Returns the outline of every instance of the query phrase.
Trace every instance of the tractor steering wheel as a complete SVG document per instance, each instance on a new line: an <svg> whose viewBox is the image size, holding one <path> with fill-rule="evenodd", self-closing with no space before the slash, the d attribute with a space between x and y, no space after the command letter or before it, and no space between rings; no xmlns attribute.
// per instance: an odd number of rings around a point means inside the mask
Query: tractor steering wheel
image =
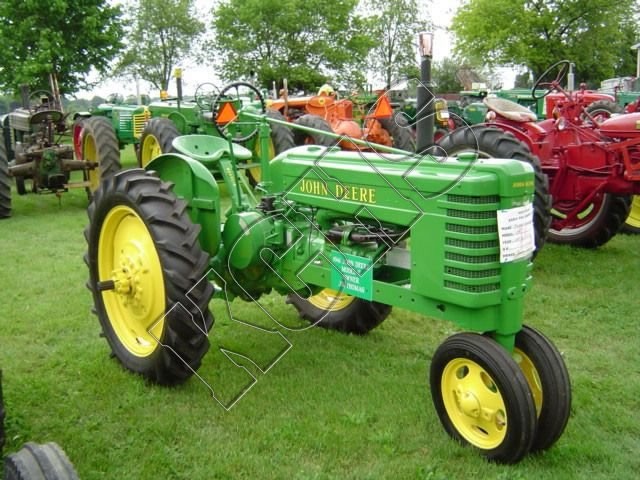
<svg viewBox="0 0 640 480"><path fill-rule="evenodd" d="M548 95L557 88L561 86L562 81L568 73L571 63L567 60L562 60L552 65L539 77L532 90L532 97L536 100L540 100ZM548 75L556 70L558 70L554 80L550 81L545 81ZM546 89L542 95L536 95L536 90L541 88L545 88Z"/></svg>
<svg viewBox="0 0 640 480"><path fill-rule="evenodd" d="M259 101L259 106L260 114L266 114L266 105L263 97L259 90L250 83L241 81L229 84L223 88L213 102L212 108L213 116L213 125L223 138L231 139L234 143L242 143L252 138L258 131L258 122L254 120L243 121L239 121L236 109L240 107L246 107L247 100L247 95L240 95L240 88L247 89L255 94L255 98ZM218 122L219 116L228 108L232 108L232 113L235 115L233 119L226 120L222 123ZM252 129L247 130L247 125L253 126ZM225 111L225 115L229 114Z"/></svg>
<svg viewBox="0 0 640 480"><path fill-rule="evenodd" d="M196 90L194 95L194 99L196 103L202 111L210 111L213 106L213 101L219 94L219 89L212 83L206 83L199 84Z"/></svg>

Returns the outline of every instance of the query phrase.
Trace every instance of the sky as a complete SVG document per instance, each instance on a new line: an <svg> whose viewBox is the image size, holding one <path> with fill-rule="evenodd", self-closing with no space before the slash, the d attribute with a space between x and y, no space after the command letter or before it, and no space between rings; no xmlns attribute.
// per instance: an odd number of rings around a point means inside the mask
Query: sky
<svg viewBox="0 0 640 480"><path fill-rule="evenodd" d="M431 13L430 17L434 25L434 43L433 48L434 60L439 60L452 55L452 37L448 30L451 20L461 1L457 0L449 0L445 1L435 0L428 2L418 0L418 5L423 4ZM183 90L185 95L192 95L199 84L206 82L210 82L217 85L221 83L216 79L213 67L201 67L192 62L188 62L183 65ZM106 81L98 85L90 91L81 91L76 95L80 98L85 98L89 99L96 95L107 98L110 93L118 92L126 96L135 94L135 88L131 82L117 81ZM211 9L212 2L207 0L196 0L196 8L205 17L207 10ZM156 97L159 92L145 82L140 83L140 93ZM510 75L507 71L503 78L506 87L508 85Z"/></svg>

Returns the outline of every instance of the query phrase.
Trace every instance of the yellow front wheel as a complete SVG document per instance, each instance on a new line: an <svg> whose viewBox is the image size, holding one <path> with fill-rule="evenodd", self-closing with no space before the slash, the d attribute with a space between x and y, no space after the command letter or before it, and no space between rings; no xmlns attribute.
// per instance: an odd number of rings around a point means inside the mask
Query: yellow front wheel
<svg viewBox="0 0 640 480"><path fill-rule="evenodd" d="M208 257L200 248L198 241L198 229L190 221L183 201L177 199L171 190L171 186L143 170L135 169L121 172L102 184L96 192L88 211L90 222L85 233L88 243L88 253L86 257L90 275L89 286L92 292L96 311L106 338L115 356L127 368L157 383L174 384L184 381L196 371L209 346L207 335L214 321L208 308L214 287L204 278L208 265Z"/></svg>
<svg viewBox="0 0 640 480"><path fill-rule="evenodd" d="M531 392L523 372L503 347L490 338L478 334L462 333L451 337L441 344L433 356L430 371L430 383L432 398L436 411L445 430L455 439L478 449L487 459L503 463L515 463L528 453L534 439L536 424L536 411Z"/></svg>
<svg viewBox="0 0 640 480"><path fill-rule="evenodd" d="M152 118L146 125L141 135L140 144L138 151L138 165L144 169L149 162L161 154L166 153L174 152L175 150L172 145L173 140L178 137L180 133L174 123L170 119L159 117L157 118Z"/></svg>
<svg viewBox="0 0 640 480"><path fill-rule="evenodd" d="M627 218L623 226L623 231L627 233L640 234L640 195L635 195L632 200L631 209Z"/></svg>

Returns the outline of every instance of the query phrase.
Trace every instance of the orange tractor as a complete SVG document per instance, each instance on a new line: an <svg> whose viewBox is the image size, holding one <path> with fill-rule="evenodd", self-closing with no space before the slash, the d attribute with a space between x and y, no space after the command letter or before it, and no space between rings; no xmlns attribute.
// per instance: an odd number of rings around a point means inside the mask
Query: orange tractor
<svg viewBox="0 0 640 480"><path fill-rule="evenodd" d="M325 84L315 96L288 97L285 89L279 98L268 103L268 109L279 111L288 120L300 126L335 133L349 138L340 139L339 146L345 150L374 150L350 141L350 138L410 151L415 151L415 141L413 133L405 117L401 115L395 115L388 97L384 93L379 94L373 104L356 104L350 99L339 99L333 88ZM324 146L332 146L336 144L336 139L314 132L295 129L294 134L296 144L314 143ZM359 122L358 116L354 116L354 110L360 111Z"/></svg>

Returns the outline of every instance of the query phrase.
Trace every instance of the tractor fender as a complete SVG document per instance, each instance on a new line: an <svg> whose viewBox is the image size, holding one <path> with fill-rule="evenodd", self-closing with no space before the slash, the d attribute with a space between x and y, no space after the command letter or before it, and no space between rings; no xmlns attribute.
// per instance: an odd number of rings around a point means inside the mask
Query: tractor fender
<svg viewBox="0 0 640 480"><path fill-rule="evenodd" d="M220 197L218 185L210 171L199 162L179 153L168 153L157 156L144 167L148 171L153 171L161 180L173 183L173 192L187 203L188 213L193 223L201 226L199 240L201 248L211 256L215 255L219 249L221 237L220 214Z"/></svg>

